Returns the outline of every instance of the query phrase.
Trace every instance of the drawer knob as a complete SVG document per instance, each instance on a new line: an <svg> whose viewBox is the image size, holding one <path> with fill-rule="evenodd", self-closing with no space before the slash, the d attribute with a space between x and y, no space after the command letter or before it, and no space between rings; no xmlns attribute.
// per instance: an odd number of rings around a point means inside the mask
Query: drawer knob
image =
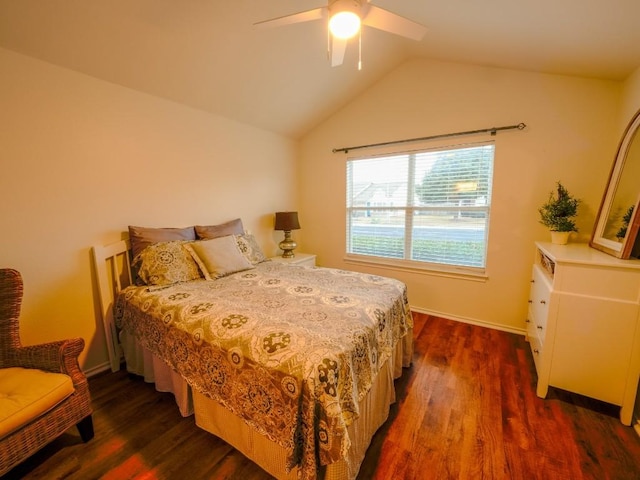
<svg viewBox="0 0 640 480"><path fill-rule="evenodd" d="M530 283L535 283L535 281L533 278L531 281L530 279Z"/></svg>
<svg viewBox="0 0 640 480"><path fill-rule="evenodd" d="M537 349L535 349L533 350L535 354L539 354L539 350Z"/></svg>
<svg viewBox="0 0 640 480"><path fill-rule="evenodd" d="M531 320L527 318L525 321L526 323L530 323L531 321Z"/></svg>
<svg viewBox="0 0 640 480"><path fill-rule="evenodd" d="M537 329L541 330L544 328L541 326L537 326Z"/></svg>
<svg viewBox="0 0 640 480"><path fill-rule="evenodd" d="M528 301L529 305L530 304L533 302L530 298Z"/></svg>
<svg viewBox="0 0 640 480"><path fill-rule="evenodd" d="M540 300L541 305L542 304L546 304L546 301L544 300Z"/></svg>

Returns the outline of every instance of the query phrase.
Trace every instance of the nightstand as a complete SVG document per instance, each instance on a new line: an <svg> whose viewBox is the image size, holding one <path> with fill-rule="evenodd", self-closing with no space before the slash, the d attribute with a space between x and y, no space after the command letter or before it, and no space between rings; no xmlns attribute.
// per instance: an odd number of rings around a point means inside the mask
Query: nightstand
<svg viewBox="0 0 640 480"><path fill-rule="evenodd" d="M275 262L291 265L314 266L316 265L316 254L296 253L293 258L284 258L281 256L271 257L270 259Z"/></svg>

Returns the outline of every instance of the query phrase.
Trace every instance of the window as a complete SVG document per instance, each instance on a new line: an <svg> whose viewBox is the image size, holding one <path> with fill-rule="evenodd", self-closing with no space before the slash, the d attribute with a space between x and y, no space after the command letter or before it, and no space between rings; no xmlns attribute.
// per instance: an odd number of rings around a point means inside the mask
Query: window
<svg viewBox="0 0 640 480"><path fill-rule="evenodd" d="M471 273L483 273L486 265L487 240L491 199L494 146L492 142L355 159L347 160L347 253L364 259L414 267L453 270L467 270Z"/></svg>

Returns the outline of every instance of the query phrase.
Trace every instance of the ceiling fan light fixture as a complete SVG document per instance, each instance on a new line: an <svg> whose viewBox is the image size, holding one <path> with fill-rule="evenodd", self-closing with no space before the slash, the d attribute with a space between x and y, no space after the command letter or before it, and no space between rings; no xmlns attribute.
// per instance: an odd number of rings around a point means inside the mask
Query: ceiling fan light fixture
<svg viewBox="0 0 640 480"><path fill-rule="evenodd" d="M370 4L370 0L325 0L328 5L297 13L259 22L255 25L273 27L321 19L325 21L327 40L327 58L331 58L331 66L337 66L342 65L348 41L359 34L358 49L359 59L361 58L362 44L362 30L365 25L380 30L414 40L421 41L426 31L426 27L413 21L400 16L392 12ZM361 69L360 59L357 67Z"/></svg>
<svg viewBox="0 0 640 480"><path fill-rule="evenodd" d="M353 37L359 32L361 25L361 19L357 14L351 11L341 11L332 15L329 21L329 29L333 36L342 39L348 39Z"/></svg>

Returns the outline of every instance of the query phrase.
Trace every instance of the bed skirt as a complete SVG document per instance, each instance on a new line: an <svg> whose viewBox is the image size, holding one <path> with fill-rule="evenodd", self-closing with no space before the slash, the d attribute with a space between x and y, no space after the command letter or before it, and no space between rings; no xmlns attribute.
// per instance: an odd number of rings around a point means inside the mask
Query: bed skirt
<svg viewBox="0 0 640 480"><path fill-rule="evenodd" d="M278 480L294 480L298 479L297 468L287 473L286 466L287 453L284 448L255 431L240 418L229 411L216 402L190 388L181 376L147 350L141 347L123 331L120 338L129 372L144 377L145 381L155 384L157 391L173 393L180 412L184 417L195 413L195 421L198 426L227 442ZM411 365L413 350L413 336L410 328L408 333L396 347L394 354L381 368L370 390L360 403L360 416L348 428L351 445L347 457L325 467L322 477L326 480L351 480L355 479L373 436L388 417L390 405L395 402L394 380L402 375L402 368Z"/></svg>

